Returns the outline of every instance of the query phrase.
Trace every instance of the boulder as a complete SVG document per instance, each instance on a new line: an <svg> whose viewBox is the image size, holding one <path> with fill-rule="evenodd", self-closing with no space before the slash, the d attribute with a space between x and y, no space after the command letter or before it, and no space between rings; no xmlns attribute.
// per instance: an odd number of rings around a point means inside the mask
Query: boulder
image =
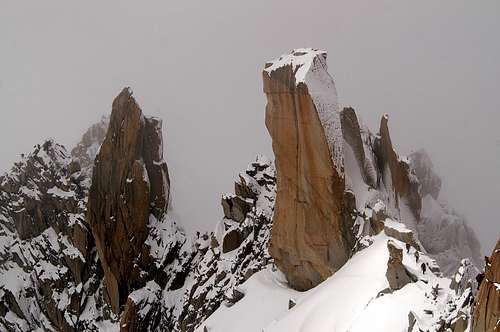
<svg viewBox="0 0 500 332"><path fill-rule="evenodd" d="M229 219L242 223L245 219L246 214L250 211L253 205L251 199L245 199L236 195L223 195L221 202L223 208L224 216Z"/></svg>
<svg viewBox="0 0 500 332"><path fill-rule="evenodd" d="M271 137L276 160L277 180L277 194L270 247L270 252L279 268L283 271L292 287L298 290L307 290L319 284L342 266L350 256L355 241L351 230L352 226L344 223L352 218L344 218L344 197L343 140L335 87L332 77L327 73L326 52L310 49L298 49L267 64L263 72L264 90L267 97L266 118L266 125Z"/></svg>
<svg viewBox="0 0 500 332"><path fill-rule="evenodd" d="M243 235L242 234L239 230L235 229L233 229L225 234L223 239L222 250L223 253L226 253L236 249L240 246L244 239Z"/></svg>
<svg viewBox="0 0 500 332"><path fill-rule="evenodd" d="M373 235L379 234L380 232L384 230L385 224L384 225L385 220L390 216L387 215L386 206L381 203L377 204L376 203L371 212L372 212L370 217L369 220L372 232L370 233Z"/></svg>
<svg viewBox="0 0 500 332"><path fill-rule="evenodd" d="M391 290L396 290L400 289L415 279L416 278L407 271L402 262L403 258L403 249L397 247L393 241L389 240L387 243L387 247L389 252L389 257L386 275Z"/></svg>
<svg viewBox="0 0 500 332"><path fill-rule="evenodd" d="M399 223L391 222L384 222L384 233L388 236L398 240L414 248L418 251L422 250L412 231L403 226L403 224Z"/></svg>

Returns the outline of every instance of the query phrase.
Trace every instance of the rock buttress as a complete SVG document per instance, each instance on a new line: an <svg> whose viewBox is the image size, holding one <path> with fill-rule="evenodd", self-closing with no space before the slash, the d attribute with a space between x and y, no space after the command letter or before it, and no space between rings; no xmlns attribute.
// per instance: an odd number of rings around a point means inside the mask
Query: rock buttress
<svg viewBox="0 0 500 332"><path fill-rule="evenodd" d="M266 125L272 139L276 159L277 179L277 194L270 247L270 251L278 266L285 274L291 286L298 290L307 290L319 284L342 266L349 258L354 241L351 232L351 225L344 224L343 211L344 181L342 151L342 135L335 89L333 80L326 70L326 53L310 49L301 49L267 64L263 72L264 90L267 96Z"/></svg>
<svg viewBox="0 0 500 332"><path fill-rule="evenodd" d="M161 120L144 117L140 108L134 99L129 89L124 89L113 102L109 126L106 136L95 161L88 203L88 217L104 272L108 300L114 312L119 314L121 305L125 304L128 294L133 290L145 285L151 265L150 248L144 243L148 236L148 222L153 217L161 219L167 208L169 193L169 180L167 166L163 159Z"/></svg>

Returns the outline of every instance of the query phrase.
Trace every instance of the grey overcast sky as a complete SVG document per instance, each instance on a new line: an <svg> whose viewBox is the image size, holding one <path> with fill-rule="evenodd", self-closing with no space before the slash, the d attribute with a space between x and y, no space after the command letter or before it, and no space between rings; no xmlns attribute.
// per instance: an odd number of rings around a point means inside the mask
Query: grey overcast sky
<svg viewBox="0 0 500 332"><path fill-rule="evenodd" d="M46 137L52 137L71 148L88 126L110 112L112 100L122 87L130 86L145 113L163 118L167 158L173 183L174 207L186 230L211 230L221 217L220 196L222 192L232 192L235 177L259 152L272 156L269 137L264 125L265 98L262 92L261 73L264 62L300 46L327 49L329 68L335 79L341 104L353 106L369 126L376 132L381 114L388 112L393 139L401 155L423 146L428 151L445 184L443 193L454 207L465 215L481 240L484 253L489 253L500 234L500 130L500 1L469 1L461 0L439 1L299 1L295 0L279 1L83 1L0 1L0 170L7 170L18 157Z"/></svg>

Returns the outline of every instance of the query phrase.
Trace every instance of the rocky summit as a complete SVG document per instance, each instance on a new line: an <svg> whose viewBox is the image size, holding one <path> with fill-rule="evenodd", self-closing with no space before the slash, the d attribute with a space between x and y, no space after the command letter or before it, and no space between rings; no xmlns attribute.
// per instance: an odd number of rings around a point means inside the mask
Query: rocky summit
<svg viewBox="0 0 500 332"><path fill-rule="evenodd" d="M405 157L397 152L390 137L388 114L381 115L380 127L372 133L353 107L340 107L333 77L327 70L327 52L315 49L296 49L265 64L262 74L266 99L265 124L272 140L275 161L260 155L238 175L233 192L221 195L221 219L209 221L215 225L214 232L186 234L176 217L171 203L170 176L164 156L162 120L145 115L129 88L123 89L113 101L110 114L88 129L71 152L51 139L38 144L0 178L0 331L109 331L222 332L433 331L478 332L499 330L499 244L483 264L479 242L463 216L447 204L441 192L442 182L423 148Z"/></svg>
<svg viewBox="0 0 500 332"><path fill-rule="evenodd" d="M125 304L127 297L131 290L145 286L157 264L160 270L165 261L153 262L157 257L155 253L151 253L152 246L147 241L151 225L163 222L168 205L170 186L167 166L163 158L161 121L145 117L133 97L129 89L125 89L114 99L108 130L94 163L92 180L88 200L88 221L92 231L101 263L104 271L106 290L110 305L117 315L120 311L120 306ZM171 244L172 250L183 244Z"/></svg>

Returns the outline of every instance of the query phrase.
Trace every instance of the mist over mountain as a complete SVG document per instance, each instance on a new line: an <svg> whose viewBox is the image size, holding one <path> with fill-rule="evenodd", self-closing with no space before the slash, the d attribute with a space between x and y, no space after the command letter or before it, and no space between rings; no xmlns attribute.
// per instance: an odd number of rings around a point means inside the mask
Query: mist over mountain
<svg viewBox="0 0 500 332"><path fill-rule="evenodd" d="M457 2L406 5L393 1L357 3L289 2L142 4L125 1L94 6L55 2L40 4L8 3L0 13L0 47L6 61L0 62L0 140L0 331L17 332L31 331L290 332L365 331L492 332L500 327L500 239L498 209L500 187L499 102L494 89L500 84L499 8L497 2L476 4Z"/></svg>
<svg viewBox="0 0 500 332"><path fill-rule="evenodd" d="M0 145L0 169L6 172L21 153L28 153L34 145L49 136L68 146L76 145L84 131L110 109L110 98L125 86L132 86L147 114L164 118L165 150L173 178L174 203L189 232L202 228L210 231L221 214L217 207L221 192L229 191L233 184L226 174L237 174L257 153L271 154L271 141L262 125L265 102L259 77L262 64L273 54L279 54L299 46L311 46L329 50L328 62L338 86L340 105L354 107L371 128L377 128L380 114L391 113L392 134L399 151L405 155L424 147L431 157L437 172L444 179L443 190L452 205L467 218L484 243L485 255L493 248L497 238L489 231L498 222L495 218L498 203L500 158L499 140L500 103L496 95L500 74L498 37L500 8L497 1L484 1L480 4L463 1L428 2L408 4L395 1L353 3L349 1L309 1L307 6L296 0L272 2L253 1L244 3L195 1L179 4L155 2L144 5L130 1L73 5L60 0L41 4L4 3L0 15L0 30L2 58L0 65L0 108L10 121L0 121L0 140L15 140L15 144ZM192 201L204 209L190 209ZM239 137L236 149L234 137Z"/></svg>

